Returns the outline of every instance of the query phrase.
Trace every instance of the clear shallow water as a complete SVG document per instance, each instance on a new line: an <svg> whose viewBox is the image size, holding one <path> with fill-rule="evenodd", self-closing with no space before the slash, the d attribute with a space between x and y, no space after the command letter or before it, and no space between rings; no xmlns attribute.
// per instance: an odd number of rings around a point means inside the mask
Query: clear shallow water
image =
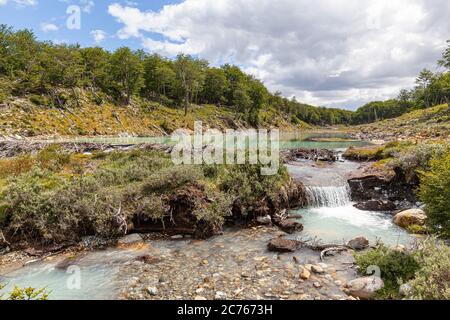
<svg viewBox="0 0 450 320"><path fill-rule="evenodd" d="M45 288L51 292L49 299L58 300L107 300L116 298L121 284L125 279L119 279L117 275L121 267L126 263L131 261L144 251L138 251L109 249L104 251L88 252L72 259L66 260L65 257L59 257L54 260L32 263L11 273L0 275L0 282L7 285L0 293L10 293L15 286L21 288L29 287L38 288ZM80 276L79 287L77 284L76 271Z"/></svg>
<svg viewBox="0 0 450 320"><path fill-rule="evenodd" d="M302 236L306 236L312 238L316 238L327 244L342 244L358 236L365 236L373 245L378 239L388 245L394 246L400 244L405 245L409 245L413 239L405 230L395 225L392 221L391 215L378 212L362 211L354 207L350 202L348 205L336 207L327 207L300 209L292 212L301 214L303 218L299 220L304 226L304 230Z"/></svg>
<svg viewBox="0 0 450 320"><path fill-rule="evenodd" d="M353 140L331 141L312 141L317 138L342 139L347 139L347 134L336 132L322 133L294 132L281 132L280 137L280 149L311 148L345 149L351 146L365 146L371 144L365 141ZM160 144L173 145L173 143L170 136L155 136L153 137L89 137L63 138L49 141L56 142L67 142L90 143L102 143L116 145L122 145L151 144Z"/></svg>

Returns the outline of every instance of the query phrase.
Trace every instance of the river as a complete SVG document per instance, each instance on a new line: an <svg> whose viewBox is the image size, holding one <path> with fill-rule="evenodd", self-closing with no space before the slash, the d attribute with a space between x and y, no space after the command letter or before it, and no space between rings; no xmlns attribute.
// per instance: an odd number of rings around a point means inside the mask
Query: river
<svg viewBox="0 0 450 320"><path fill-rule="evenodd" d="M163 291L159 298L175 299L179 298L192 297L192 293L183 288L199 286L194 281L203 282L209 272L214 280L214 275L236 277L245 272L252 273L259 264L270 265L271 275L259 274L258 282L249 285L246 295L233 296L241 298L258 298L266 291L266 299L273 293L277 297L284 297L282 288L292 286L288 269L292 263L282 259L292 259L293 255L275 256L266 249L267 241L279 232L273 228L256 228L248 230L226 230L224 235L200 242L185 239L178 241L157 240L148 242L144 247L129 249L113 248L79 254L73 256L63 255L27 265L17 270L5 274L0 270L0 282L8 284L4 291L9 291L16 285L20 287L31 286L39 288L44 287L51 291L50 299L93 299L142 298L141 289L133 291L136 286L140 288L145 282L158 280L150 279L152 275L168 274L172 282L170 290ZM356 236L366 236L373 244L379 240L391 245L408 244L412 239L405 231L392 224L392 216L382 213L361 211L353 207L346 178L349 172L357 168L357 163L342 161L331 164L319 164L308 161L296 161L288 165L288 170L293 177L301 180L307 188L309 196L309 207L292 212L302 214L300 221L304 226L304 231L297 236L306 237L327 243L340 244ZM330 283L321 291L311 286L299 289L284 290L286 296L297 298L296 293L319 299L339 295L339 285L333 285L354 276L355 272L341 265L351 260L350 255L333 258L332 264L341 271L335 271L332 280L320 279L325 283ZM289 134L284 136L282 143L282 149L305 147L310 148L325 148L341 150L353 145L367 145L367 142L343 140L341 134L326 134L330 141L317 141L316 138L323 138L324 134L314 134L302 135ZM107 139L95 139L95 142L122 143L162 142L155 138L112 138ZM302 248L301 255L296 259L302 263L318 262L317 254ZM144 255L158 256L161 261L149 266L144 266L134 260L138 257ZM77 275L81 275L82 283L77 283ZM230 275L231 270L237 271L237 275ZM235 285L224 281L223 286ZM68 270L67 265L76 266ZM150 274L144 277L139 275L146 273ZM263 279L268 280L265 286Z"/></svg>

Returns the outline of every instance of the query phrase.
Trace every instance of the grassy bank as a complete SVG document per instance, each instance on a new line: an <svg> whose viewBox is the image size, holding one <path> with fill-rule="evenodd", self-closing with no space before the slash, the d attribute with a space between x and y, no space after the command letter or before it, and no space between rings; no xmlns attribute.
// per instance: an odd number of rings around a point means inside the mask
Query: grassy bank
<svg viewBox="0 0 450 320"><path fill-rule="evenodd" d="M151 136L169 134L173 131L180 128L194 129L194 121L203 121L204 126L220 129L235 129L252 127L245 115L227 107L219 107L212 105L192 106L186 116L182 108L167 107L155 102L150 102L139 99L135 99L130 105L122 106L110 103L97 105L85 92L80 94L79 105L62 108L50 108L32 96L20 99L14 99L0 105L0 136L9 137L21 136L25 137L48 136L85 136L106 135L111 136L124 135ZM312 128L306 123L299 121L294 124L281 113L272 108L265 108L259 111L259 126L266 128L280 127L285 131Z"/></svg>
<svg viewBox="0 0 450 320"><path fill-rule="evenodd" d="M363 139L370 140L374 140L381 139L386 140L409 139L450 139L450 107L446 104L430 108L417 110L408 113L395 118L376 122L369 124L352 127L349 131L354 135Z"/></svg>
<svg viewBox="0 0 450 320"><path fill-rule="evenodd" d="M84 236L93 235L109 238L117 237L130 232L164 231L177 234L190 234L200 239L219 233L226 222L249 221L260 215L273 215L288 207L297 187L291 182L284 165L275 176L261 176L260 165L226 166L174 166L169 156L165 153L142 149L124 152L118 151L112 153L96 152L92 154L78 154L68 153L56 146L52 146L35 154L0 160L0 225L5 238L16 245L36 242L44 244L75 242Z"/></svg>

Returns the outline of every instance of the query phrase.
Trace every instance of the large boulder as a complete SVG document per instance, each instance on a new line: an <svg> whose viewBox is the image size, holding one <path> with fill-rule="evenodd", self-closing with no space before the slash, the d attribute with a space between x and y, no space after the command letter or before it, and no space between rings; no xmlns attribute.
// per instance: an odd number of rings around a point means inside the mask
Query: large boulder
<svg viewBox="0 0 450 320"><path fill-rule="evenodd" d="M348 246L353 249L356 250L363 250L369 247L369 240L364 237L360 236L353 239L348 242L347 245Z"/></svg>
<svg viewBox="0 0 450 320"><path fill-rule="evenodd" d="M367 211L392 211L396 209L396 205L391 201L387 200L368 200L370 201L366 201L358 203L354 206L360 210Z"/></svg>
<svg viewBox="0 0 450 320"><path fill-rule="evenodd" d="M299 241L286 239L281 237L277 238L271 239L268 245L268 249L271 251L278 252L294 252L299 248L301 244Z"/></svg>
<svg viewBox="0 0 450 320"><path fill-rule="evenodd" d="M409 210L403 211L394 216L394 223L399 226L404 228L408 228L410 226L415 225L422 226L424 225L427 218L427 217L424 211L420 209L411 209Z"/></svg>
<svg viewBox="0 0 450 320"><path fill-rule="evenodd" d="M347 293L352 296L357 298L364 299L369 299L374 297L377 291L381 290L384 286L384 282L381 278L374 276L369 277L365 277L356 279L350 281L344 286Z"/></svg>

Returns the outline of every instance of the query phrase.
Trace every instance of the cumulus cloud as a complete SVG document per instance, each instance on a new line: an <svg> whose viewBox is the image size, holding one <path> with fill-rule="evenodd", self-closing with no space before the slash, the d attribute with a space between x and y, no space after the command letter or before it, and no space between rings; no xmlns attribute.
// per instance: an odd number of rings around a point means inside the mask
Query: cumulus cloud
<svg viewBox="0 0 450 320"><path fill-rule="evenodd" d="M317 0L312 3L308 0L281 0L276 2L269 0L186 0L182 3L164 6L159 12L142 11L135 7L114 3L109 6L108 11L122 26L117 35L120 39L139 38L147 50L173 56L180 52L197 55L218 64L228 62L240 65L247 71L262 79L273 90L280 90L287 96L297 96L297 100L330 106L351 107L373 99L384 99L395 95L401 87L411 86L419 70L424 67L432 68L443 50L450 26L450 2L446 0L367 0ZM160 34L157 39L151 34Z"/></svg>
<svg viewBox="0 0 450 320"><path fill-rule="evenodd" d="M58 31L60 29L55 24L49 23L41 23L40 26L41 31L46 32Z"/></svg>
<svg viewBox="0 0 450 320"><path fill-rule="evenodd" d="M101 30L92 30L90 33L96 43L100 43L107 38L107 33L105 31Z"/></svg>

